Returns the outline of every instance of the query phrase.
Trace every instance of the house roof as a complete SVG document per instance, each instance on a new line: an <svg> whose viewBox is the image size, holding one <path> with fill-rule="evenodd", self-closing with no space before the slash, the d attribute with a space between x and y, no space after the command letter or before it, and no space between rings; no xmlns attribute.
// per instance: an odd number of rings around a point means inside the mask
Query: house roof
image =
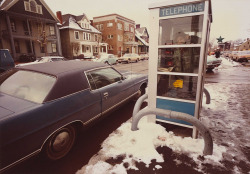
<svg viewBox="0 0 250 174"><path fill-rule="evenodd" d="M140 34L139 34L136 30L135 35L138 39L139 40L144 44L144 45L149 46L149 42L148 44L144 39L142 39Z"/></svg>
<svg viewBox="0 0 250 174"><path fill-rule="evenodd" d="M91 25L89 29L85 29L80 26L77 22L78 21L82 20L85 16L88 21L89 21L86 15L85 14L77 16L70 14L64 14L66 15L62 15L62 19L63 21L62 26L58 29L73 29L83 31L95 33L101 34L101 32L99 31Z"/></svg>
<svg viewBox="0 0 250 174"><path fill-rule="evenodd" d="M140 28L136 28L136 31L139 36L143 36L143 34L146 30L148 36L147 28L146 27L142 27Z"/></svg>
<svg viewBox="0 0 250 174"><path fill-rule="evenodd" d="M19 1L20 0L2 0L2 2L0 4L0 10L6 11L10 9L13 5ZM55 15L49 7L45 2L44 0L38 0L36 1L40 1L44 7L48 11L55 21L59 22L59 21Z"/></svg>

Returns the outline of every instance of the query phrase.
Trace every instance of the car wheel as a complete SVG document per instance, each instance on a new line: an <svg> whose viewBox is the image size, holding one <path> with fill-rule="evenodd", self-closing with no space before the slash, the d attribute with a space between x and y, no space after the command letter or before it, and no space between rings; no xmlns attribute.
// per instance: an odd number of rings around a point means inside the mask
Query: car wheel
<svg viewBox="0 0 250 174"><path fill-rule="evenodd" d="M108 64L108 61L103 62L106 64Z"/></svg>
<svg viewBox="0 0 250 174"><path fill-rule="evenodd" d="M213 72L211 71L215 68L207 68L207 72Z"/></svg>
<svg viewBox="0 0 250 174"><path fill-rule="evenodd" d="M131 61L130 58L129 60L128 58L128 65Z"/></svg>
<svg viewBox="0 0 250 174"><path fill-rule="evenodd" d="M55 132L49 139L46 144L45 150L46 156L46 157L52 160L57 160L67 155L67 154L71 149L76 139L76 131L74 127L69 125Z"/></svg>

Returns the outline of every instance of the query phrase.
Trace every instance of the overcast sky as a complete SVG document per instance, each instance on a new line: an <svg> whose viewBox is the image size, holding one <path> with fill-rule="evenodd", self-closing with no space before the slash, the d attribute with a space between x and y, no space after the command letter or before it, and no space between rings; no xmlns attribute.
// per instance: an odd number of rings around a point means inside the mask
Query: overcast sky
<svg viewBox="0 0 250 174"><path fill-rule="evenodd" d="M100 16L109 14L116 13L133 20L138 24L141 24L141 27L149 27L149 14L148 5L155 2L161 2L165 0L45 0L54 13L57 11L62 11L62 14L70 13L74 15L79 15L85 13L90 20L96 16ZM212 2L213 22L211 27L211 31L210 40L215 40L220 36L226 39L222 40L224 41L235 40L240 38L243 39L250 38L250 0L211 0Z"/></svg>

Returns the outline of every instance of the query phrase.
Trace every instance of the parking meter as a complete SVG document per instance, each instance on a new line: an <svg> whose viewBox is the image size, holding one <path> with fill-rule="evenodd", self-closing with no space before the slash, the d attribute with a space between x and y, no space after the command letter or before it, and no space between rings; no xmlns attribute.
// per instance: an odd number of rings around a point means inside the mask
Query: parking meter
<svg viewBox="0 0 250 174"><path fill-rule="evenodd" d="M212 21L211 0L173 0L160 3L156 3L149 5L150 15L150 22L149 61L149 72L148 95L148 107L153 108L157 108L169 110L186 113L193 116L198 119L202 105L203 90L204 82L204 77L206 69L206 62L207 48L209 41L210 25ZM149 120L154 122L157 121L176 125L191 128L193 129L193 137L196 137L197 132L195 127L191 124L187 122L163 117L157 115L148 117Z"/></svg>

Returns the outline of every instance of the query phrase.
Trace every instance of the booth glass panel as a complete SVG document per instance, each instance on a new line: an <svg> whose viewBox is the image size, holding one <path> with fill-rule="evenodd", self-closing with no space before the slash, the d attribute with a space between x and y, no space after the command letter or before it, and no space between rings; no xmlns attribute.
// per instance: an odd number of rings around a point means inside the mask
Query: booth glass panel
<svg viewBox="0 0 250 174"><path fill-rule="evenodd" d="M180 99L196 101L196 96L198 77L196 76L190 76L170 75L166 75L158 74L157 94L157 96L175 98Z"/></svg>
<svg viewBox="0 0 250 174"><path fill-rule="evenodd" d="M159 25L160 25L159 30L159 45L170 45L191 44L201 44L202 31L203 21L203 15L195 15L197 16L181 17L183 18L164 19L160 20Z"/></svg>
<svg viewBox="0 0 250 174"><path fill-rule="evenodd" d="M161 48L159 49L158 69L159 72L173 72L192 73L198 73L199 64L200 54L200 47L196 47L192 48L188 47L189 48Z"/></svg>

